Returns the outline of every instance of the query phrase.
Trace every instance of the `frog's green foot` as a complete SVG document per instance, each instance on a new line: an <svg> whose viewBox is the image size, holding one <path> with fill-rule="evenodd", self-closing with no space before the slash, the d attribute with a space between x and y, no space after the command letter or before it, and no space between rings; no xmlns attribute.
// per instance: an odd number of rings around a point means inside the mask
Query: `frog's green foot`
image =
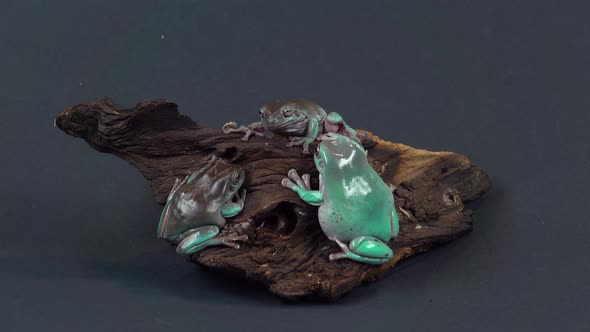
<svg viewBox="0 0 590 332"><path fill-rule="evenodd" d="M239 244L235 243L235 241L244 241L248 240L248 235L230 235L221 237L217 237L220 231L217 226L203 226L190 230L190 235L186 236L179 244L176 249L177 253L186 255L193 254L209 246L222 244L237 249L241 248Z"/></svg>
<svg viewBox="0 0 590 332"><path fill-rule="evenodd" d="M281 182L282 186L290 189L295 192L299 195L301 199L312 205L319 206L323 201L323 196L321 191L311 190L310 178L309 174L305 174L300 177L295 169L291 169L288 173L288 178L284 178Z"/></svg>
<svg viewBox="0 0 590 332"><path fill-rule="evenodd" d="M241 189L240 191L235 193L233 199L237 200L235 202L231 201L227 202L222 207L220 212L223 217L227 218L235 216L240 213L243 209L245 204L246 196L246 189Z"/></svg>
<svg viewBox="0 0 590 332"><path fill-rule="evenodd" d="M354 239L347 245L341 241L335 238L331 238L331 240L337 243L343 252L332 254L329 257L330 261L346 258L359 262L376 265L385 263L386 262L393 258L393 251L383 242L377 238L372 236L362 236Z"/></svg>

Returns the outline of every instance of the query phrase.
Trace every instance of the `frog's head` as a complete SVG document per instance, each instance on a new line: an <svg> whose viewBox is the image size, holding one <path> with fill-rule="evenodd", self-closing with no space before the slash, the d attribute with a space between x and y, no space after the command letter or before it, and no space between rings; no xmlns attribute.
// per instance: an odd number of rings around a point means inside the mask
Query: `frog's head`
<svg viewBox="0 0 590 332"><path fill-rule="evenodd" d="M293 101L279 102L275 102L264 105L259 111L263 127L269 130L286 128L287 127L292 127L305 121L309 118L308 116L311 112L320 107L316 104L308 100L302 99L291 100Z"/></svg>
<svg viewBox="0 0 590 332"><path fill-rule="evenodd" d="M205 189L200 194L208 201L220 201L224 203L232 199L241 187L245 178L245 172L239 165L231 164L219 159L210 170L194 181L199 183L199 186Z"/></svg>
<svg viewBox="0 0 590 332"><path fill-rule="evenodd" d="M244 170L237 165L227 163L215 157L208 162L206 166L196 171L188 177L172 195L169 199L162 213L157 234L159 238L163 238L173 243L177 243L182 240L186 231L196 226L195 221L209 213L218 213L218 211L208 211L210 207L230 201L243 184L245 176Z"/></svg>
<svg viewBox="0 0 590 332"><path fill-rule="evenodd" d="M331 133L326 135L322 138L322 142L318 145L314 155L314 161L319 173L325 176L331 174L353 173L355 171L362 170L368 163L366 150L357 142L348 137Z"/></svg>

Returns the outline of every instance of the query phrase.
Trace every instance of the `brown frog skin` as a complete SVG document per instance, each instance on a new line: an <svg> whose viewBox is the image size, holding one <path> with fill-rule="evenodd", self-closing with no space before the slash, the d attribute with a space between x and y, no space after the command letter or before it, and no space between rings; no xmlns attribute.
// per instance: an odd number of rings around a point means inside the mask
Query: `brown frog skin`
<svg viewBox="0 0 590 332"><path fill-rule="evenodd" d="M245 189L239 190L244 181L244 171L237 165L227 163L213 155L205 166L192 173L181 181L177 180L170 193L160 219L157 233L159 237L177 245L177 253L182 254L193 254L208 246L221 244L235 248L240 246L233 241L244 241L249 238L245 235L237 235L217 236L226 223L226 219L238 214L243 210L246 194Z"/></svg>
<svg viewBox="0 0 590 332"><path fill-rule="evenodd" d="M339 134L350 138L360 143L359 134L352 128L347 125L339 114L335 112L327 113L322 107L311 101L304 99L296 99L284 102L275 102L264 105L259 111L261 117L261 121L253 123L247 126L240 126L239 128L235 122L229 122L223 126L223 133L241 132L246 134L241 139L247 142L251 135L264 136L264 132L269 131L277 135L287 136L291 141L287 144L288 147L301 145L303 148L302 154L310 154L309 150L309 146L315 139L320 140L324 134L331 133Z"/></svg>

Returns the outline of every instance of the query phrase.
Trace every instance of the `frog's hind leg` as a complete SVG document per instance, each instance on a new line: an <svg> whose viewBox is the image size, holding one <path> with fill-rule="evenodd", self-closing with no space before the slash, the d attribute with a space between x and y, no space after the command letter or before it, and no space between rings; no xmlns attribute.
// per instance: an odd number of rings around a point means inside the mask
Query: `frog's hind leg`
<svg viewBox="0 0 590 332"><path fill-rule="evenodd" d="M233 241L246 241L249 237L246 235L232 235L217 237L220 231L217 226L212 225L210 226L204 226L196 228L180 242L176 250L178 254L184 254L186 255L193 254L209 246L222 244L237 249L241 246Z"/></svg>
<svg viewBox="0 0 590 332"><path fill-rule="evenodd" d="M344 120L341 115L335 112L330 112L326 117L324 121L324 133L333 133L341 135L346 136L360 143L361 143L361 138L364 138L364 136L346 124Z"/></svg>
<svg viewBox="0 0 590 332"><path fill-rule="evenodd" d="M376 265L382 264L393 258L393 251L383 242L377 238L372 236L362 236L354 239L347 245L341 241L335 238L330 238L339 245L343 252L332 254L329 257L330 261L346 258L359 262Z"/></svg>

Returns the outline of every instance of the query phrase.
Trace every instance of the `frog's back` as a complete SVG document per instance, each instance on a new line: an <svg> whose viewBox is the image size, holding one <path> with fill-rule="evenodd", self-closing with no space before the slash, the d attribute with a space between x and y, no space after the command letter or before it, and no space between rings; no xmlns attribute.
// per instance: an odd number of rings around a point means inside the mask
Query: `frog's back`
<svg viewBox="0 0 590 332"><path fill-rule="evenodd" d="M220 208L221 204L216 200L209 199L206 195L197 194L197 195L192 194L192 191L196 190L194 186L181 188L173 198L167 205L166 208L169 209L177 223L179 228L185 229L208 225L216 225L223 224L224 220L220 213Z"/></svg>
<svg viewBox="0 0 590 332"><path fill-rule="evenodd" d="M320 106L312 101L305 99L298 99L294 101L301 106L300 107L308 111L308 116L311 117L318 119L320 122L324 120L327 114L325 110Z"/></svg>
<svg viewBox="0 0 590 332"><path fill-rule="evenodd" d="M387 242L391 237L391 221L393 209L393 196L389 188L372 168L362 177L347 178L343 184L343 190L330 193L325 203L320 207L319 216L321 226L325 233L329 236L338 234L340 240L349 241L359 236L375 236Z"/></svg>

